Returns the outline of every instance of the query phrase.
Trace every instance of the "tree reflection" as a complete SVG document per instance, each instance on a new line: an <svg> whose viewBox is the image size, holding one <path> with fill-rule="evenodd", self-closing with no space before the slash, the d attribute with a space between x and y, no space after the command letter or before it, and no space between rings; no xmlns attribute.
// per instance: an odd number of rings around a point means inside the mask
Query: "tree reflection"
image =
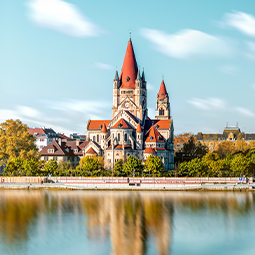
<svg viewBox="0 0 255 255"><path fill-rule="evenodd" d="M189 213L197 213L207 211L226 214L226 218L237 217L249 214L255 211L255 194L251 192L244 193L216 192L118 192L99 192L31 191L4 191L0 190L0 247L3 245L10 249L22 242L27 243L32 238L35 228L39 231L48 224L61 224L60 231L65 231L65 220L69 218L62 216L67 215L75 222L76 218L78 223L82 217L86 222L86 237L92 240L110 239L112 244L111 255L126 255L133 254L142 255L146 254L150 247L155 245L159 255L165 255L170 254L171 243L173 232L174 211L177 213L183 210Z"/></svg>

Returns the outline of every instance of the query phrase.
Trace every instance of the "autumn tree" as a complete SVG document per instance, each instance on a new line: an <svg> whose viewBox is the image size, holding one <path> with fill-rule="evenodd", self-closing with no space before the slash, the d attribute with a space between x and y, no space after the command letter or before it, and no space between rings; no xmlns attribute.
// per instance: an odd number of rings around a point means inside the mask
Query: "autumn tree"
<svg viewBox="0 0 255 255"><path fill-rule="evenodd" d="M233 172L233 174L237 177L245 175L247 176L249 172L249 170L251 163L250 158L241 154L238 154L232 159L231 164L231 168Z"/></svg>
<svg viewBox="0 0 255 255"><path fill-rule="evenodd" d="M160 176L163 172L164 168L163 164L161 160L158 156L150 155L147 159L145 164L144 165L145 170L147 171L151 171L151 174L152 172L154 176L157 175L155 176Z"/></svg>
<svg viewBox="0 0 255 255"><path fill-rule="evenodd" d="M195 142L195 141L194 137L191 137L188 143L184 143L182 151L183 153L187 158L187 156L193 158L202 158L208 151L208 147L204 145L199 142Z"/></svg>
<svg viewBox="0 0 255 255"><path fill-rule="evenodd" d="M35 144L36 138L29 134L27 125L22 123L20 120L14 120L10 119L0 124L0 165L6 164L9 159L16 158L20 157L21 160L26 160L24 159L30 160L33 158L38 157L38 150Z"/></svg>
<svg viewBox="0 0 255 255"><path fill-rule="evenodd" d="M217 150L215 152L219 154L221 158L227 157L225 156L228 154L233 154L236 150L234 143L231 141L224 141L220 143L219 144Z"/></svg>
<svg viewBox="0 0 255 255"><path fill-rule="evenodd" d="M45 162L44 168L44 172L46 175L51 174L53 174L56 170L58 166L57 162L55 160L51 159L46 163Z"/></svg>

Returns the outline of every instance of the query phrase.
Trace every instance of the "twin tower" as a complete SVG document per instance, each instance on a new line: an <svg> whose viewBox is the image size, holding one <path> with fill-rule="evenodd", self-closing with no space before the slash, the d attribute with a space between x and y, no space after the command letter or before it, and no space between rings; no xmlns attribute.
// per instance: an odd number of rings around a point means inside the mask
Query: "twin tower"
<svg viewBox="0 0 255 255"><path fill-rule="evenodd" d="M147 83L145 79L144 69L141 74L141 72L138 67L135 56L131 39L129 39L127 48L121 72L120 77L117 70L115 76L113 83L113 96L112 119L122 110L128 111L138 118L142 124L148 118L147 99ZM159 91L157 95L156 110L155 119L170 119L170 106L168 94L166 90L165 84L162 79L161 85Z"/></svg>

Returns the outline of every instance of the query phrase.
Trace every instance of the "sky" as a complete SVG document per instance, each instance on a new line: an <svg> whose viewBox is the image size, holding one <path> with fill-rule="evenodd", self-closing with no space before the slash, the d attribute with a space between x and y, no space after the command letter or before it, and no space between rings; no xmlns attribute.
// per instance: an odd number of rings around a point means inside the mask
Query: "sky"
<svg viewBox="0 0 255 255"><path fill-rule="evenodd" d="M239 126L243 132L255 132L255 10L254 0L233 0L229 1L215 0L163 0L131 0L127 1L115 0L103 1L73 0L0 0L0 123L10 119L19 119L30 127L51 127L56 131L68 135L72 133L86 134L87 119L111 119L112 95L113 81L116 69L120 73L125 54L130 32L139 69L144 69L147 85L149 117L154 119L155 113L156 98L163 76L169 96L175 134L187 132L209 132L213 133L222 132L225 126Z"/></svg>

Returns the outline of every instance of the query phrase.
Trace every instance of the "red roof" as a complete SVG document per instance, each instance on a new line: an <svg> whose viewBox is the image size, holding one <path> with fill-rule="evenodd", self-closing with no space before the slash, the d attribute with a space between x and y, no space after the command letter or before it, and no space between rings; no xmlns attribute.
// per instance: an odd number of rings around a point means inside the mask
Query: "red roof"
<svg viewBox="0 0 255 255"><path fill-rule="evenodd" d="M119 120L112 128L125 128L132 129L132 128L123 118Z"/></svg>
<svg viewBox="0 0 255 255"><path fill-rule="evenodd" d="M148 131L145 136L145 142L164 142L164 140L162 136L153 125Z"/></svg>
<svg viewBox="0 0 255 255"><path fill-rule="evenodd" d="M93 148L91 148L85 153L88 154L97 154Z"/></svg>
<svg viewBox="0 0 255 255"><path fill-rule="evenodd" d="M61 142L61 147L56 140L51 143L40 151L40 154L43 156L68 156L83 155L82 149L86 146L88 142L86 141L80 142L79 141L78 146L76 141L73 141ZM54 153L50 153L49 154L48 149L54 149ZM73 152L76 148L77 152Z"/></svg>
<svg viewBox="0 0 255 255"><path fill-rule="evenodd" d="M159 98L165 98L168 93L167 93L164 81L162 80L160 88L158 95Z"/></svg>
<svg viewBox="0 0 255 255"><path fill-rule="evenodd" d="M106 125L112 120L90 120L88 124L88 125L87 129L90 130L101 130L100 125L103 127L104 122Z"/></svg>
<svg viewBox="0 0 255 255"><path fill-rule="evenodd" d="M107 126L106 128L105 121L101 130L101 132L107 133L108 131L107 130Z"/></svg>
<svg viewBox="0 0 255 255"><path fill-rule="evenodd" d="M137 75L138 69L136 60L135 56L131 39L129 39L125 56L120 76L121 86L121 88L135 88L135 82Z"/></svg>
<svg viewBox="0 0 255 255"><path fill-rule="evenodd" d="M156 154L156 152L153 148L149 147L145 149L144 153L155 154Z"/></svg>
<svg viewBox="0 0 255 255"><path fill-rule="evenodd" d="M114 149L123 149L123 145L118 144L120 145L116 145L115 144ZM127 149L131 148L131 145L124 145L124 149ZM112 149L112 148L111 144L107 149Z"/></svg>
<svg viewBox="0 0 255 255"><path fill-rule="evenodd" d="M157 129L160 130L165 129L169 129L172 121L172 119L158 120L148 120L148 118L145 122L145 130L149 130L153 124L156 128L157 125Z"/></svg>
<svg viewBox="0 0 255 255"><path fill-rule="evenodd" d="M142 132L141 124L139 123L137 127L136 132Z"/></svg>
<svg viewBox="0 0 255 255"><path fill-rule="evenodd" d="M59 138L64 139L70 140L71 138L66 136L63 134L58 134Z"/></svg>

